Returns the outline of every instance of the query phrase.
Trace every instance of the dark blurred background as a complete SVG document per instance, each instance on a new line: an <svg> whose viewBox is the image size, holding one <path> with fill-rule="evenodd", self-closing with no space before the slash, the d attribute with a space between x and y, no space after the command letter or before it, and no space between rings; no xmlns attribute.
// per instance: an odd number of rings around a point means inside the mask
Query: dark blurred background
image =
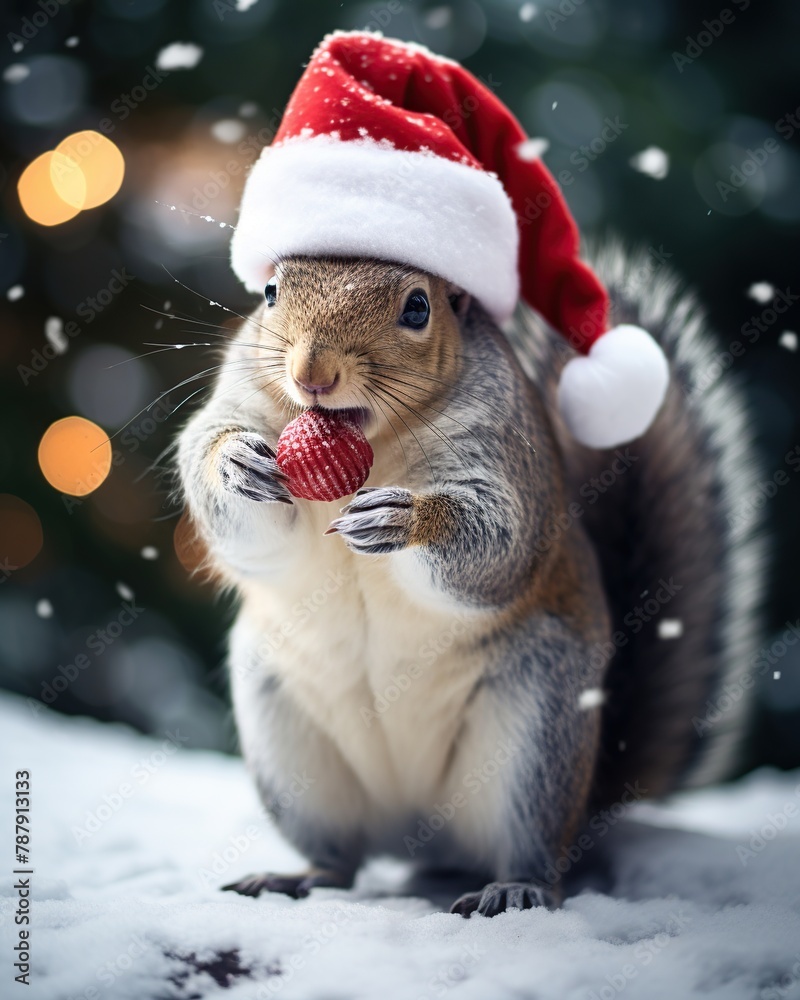
<svg viewBox="0 0 800 1000"><path fill-rule="evenodd" d="M721 360L747 382L761 451L763 504L774 543L766 614L765 647L800 617L800 478L784 456L800 443L797 337L800 308L771 309L800 292L796 238L800 211L800 119L797 54L800 7L788 0L768 4L603 0L494 0L330 2L319 0L35 0L4 11L0 112L2 141L0 244L0 685L27 696L33 714L41 705L160 732L178 724L194 746L233 747L222 664L224 632L233 608L190 570L197 555L157 460L202 392L171 413L208 378L181 383L216 363L207 348L161 351L144 345L205 341L202 323L223 324L232 318L213 303L247 311L252 304L227 267L227 244L245 172L274 133L284 104L316 42L334 28L376 28L464 61L518 115L553 172L570 171L565 196L587 238L613 231L665 258L698 292L718 333ZM17 188L29 163L82 130L100 131L121 152L126 167L120 190L105 203L50 227L35 222ZM759 707L748 763L800 764L800 645L789 648L759 680ZM113 438L111 473L105 478L102 447L89 478L79 476L83 497L64 494L46 480L37 455L43 435L55 420L84 416ZM599 140L608 118L621 124L610 143ZM42 179L29 174L34 199L46 200ZM738 339L746 348L737 358L723 353Z"/></svg>

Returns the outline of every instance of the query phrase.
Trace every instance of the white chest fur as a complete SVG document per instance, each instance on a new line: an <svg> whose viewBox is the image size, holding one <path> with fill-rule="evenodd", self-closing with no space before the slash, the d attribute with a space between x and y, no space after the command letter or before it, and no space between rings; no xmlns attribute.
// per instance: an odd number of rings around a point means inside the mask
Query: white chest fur
<svg viewBox="0 0 800 1000"><path fill-rule="evenodd" d="M335 744L379 811L392 814L426 807L441 790L470 694L482 671L482 657L469 651L481 623L458 611L430 607L418 602L395 580L391 557L367 557L351 553L338 536L321 537L341 504L314 504L305 514L301 539L279 582L248 581L234 645L234 656L243 656L245 647L258 644L257 668L278 676L284 689Z"/></svg>

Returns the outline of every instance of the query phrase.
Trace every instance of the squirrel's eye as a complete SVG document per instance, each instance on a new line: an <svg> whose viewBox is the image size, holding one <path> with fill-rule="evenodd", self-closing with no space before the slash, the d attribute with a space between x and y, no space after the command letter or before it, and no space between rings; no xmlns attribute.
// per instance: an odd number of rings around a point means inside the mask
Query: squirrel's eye
<svg viewBox="0 0 800 1000"><path fill-rule="evenodd" d="M407 299L399 321L400 325L416 330L421 330L427 325L430 314L430 305L426 294L420 288L412 292Z"/></svg>
<svg viewBox="0 0 800 1000"><path fill-rule="evenodd" d="M264 290L265 298L267 305L271 307L275 305L277 300L277 277L273 276L267 283Z"/></svg>

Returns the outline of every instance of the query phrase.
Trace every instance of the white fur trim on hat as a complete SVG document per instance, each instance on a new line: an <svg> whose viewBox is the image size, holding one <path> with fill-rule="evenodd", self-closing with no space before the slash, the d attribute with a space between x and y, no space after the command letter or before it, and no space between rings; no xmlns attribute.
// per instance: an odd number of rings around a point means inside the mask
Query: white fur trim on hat
<svg viewBox="0 0 800 1000"><path fill-rule="evenodd" d="M586 356L578 356L569 361L562 372L558 392L559 409L572 435L583 444L595 448L612 448L635 439L647 431L659 410L666 394L669 378L669 367L661 348L646 330L630 325L621 325L607 332L597 339Z"/></svg>
<svg viewBox="0 0 800 1000"><path fill-rule="evenodd" d="M497 321L510 317L518 298L518 232L516 216L500 180L492 174L427 152L408 152L369 139L341 141L325 136L290 140L264 150L248 177L241 205L239 223L230 245L233 270L251 292L263 289L271 261L290 254L363 256L404 263L441 276L474 295Z"/></svg>

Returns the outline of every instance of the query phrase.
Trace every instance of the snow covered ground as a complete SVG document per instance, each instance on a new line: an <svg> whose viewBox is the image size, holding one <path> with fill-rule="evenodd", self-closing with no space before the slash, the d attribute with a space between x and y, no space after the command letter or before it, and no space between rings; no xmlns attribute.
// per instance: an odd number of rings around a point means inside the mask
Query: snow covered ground
<svg viewBox="0 0 800 1000"><path fill-rule="evenodd" d="M218 885L260 869L292 870L302 862L267 824L240 760L185 747L179 730L154 741L117 727L43 711L36 718L24 700L0 697L3 762L0 850L1 996L51 1000L175 1000L200 997L252 1000L274 996L336 1000L449 997L453 1000L667 998L800 998L800 774L757 773L733 786L682 797L665 806L638 805L597 842L594 880L558 912L512 911L492 919L463 919L440 910L458 889L434 883L408 888L406 870L396 863L378 862L365 871L354 892L319 890L305 901L270 895L256 900L217 891ZM29 988L14 983L12 949L17 940L11 805L13 772L24 767L32 773L32 980Z"/></svg>

